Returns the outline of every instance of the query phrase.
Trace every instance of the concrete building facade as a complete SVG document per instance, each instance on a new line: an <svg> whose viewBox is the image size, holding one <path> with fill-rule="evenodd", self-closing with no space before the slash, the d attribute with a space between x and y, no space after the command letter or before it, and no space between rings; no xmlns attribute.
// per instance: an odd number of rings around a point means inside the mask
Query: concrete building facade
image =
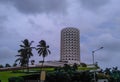
<svg viewBox="0 0 120 82"><path fill-rule="evenodd" d="M71 27L67 27L67 28L62 29L61 34L61 55L60 60L62 61L66 61L75 63L76 62L80 62L80 33L78 29L76 28Z"/></svg>

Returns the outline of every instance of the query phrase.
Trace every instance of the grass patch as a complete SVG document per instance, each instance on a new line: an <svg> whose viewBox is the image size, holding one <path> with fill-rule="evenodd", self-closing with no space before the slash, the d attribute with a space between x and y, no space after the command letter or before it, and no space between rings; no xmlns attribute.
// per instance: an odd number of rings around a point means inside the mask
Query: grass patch
<svg viewBox="0 0 120 82"><path fill-rule="evenodd" d="M29 75L25 73L14 73L11 71L2 71L4 72L0 72L0 78L1 82L8 82L8 78L12 77L16 77L20 76Z"/></svg>
<svg viewBox="0 0 120 82"><path fill-rule="evenodd" d="M12 77L16 77L28 75L31 75L32 73L27 74L25 71L27 70L25 68L23 73L23 70L16 70L15 72L15 69L13 73L13 71L4 71L0 72L0 78L1 82L8 82L8 78ZM54 71L54 67L46 67L42 69L46 71L46 72L50 72ZM94 70L98 68L94 68L82 67L78 67L78 70ZM29 72L30 71L34 71L40 73L41 69L42 68L30 68Z"/></svg>
<svg viewBox="0 0 120 82"><path fill-rule="evenodd" d="M23 70L19 70L9 71L4 71L0 72L0 78L1 82L8 82L8 78L12 77L16 77L28 75L31 75L32 73L27 74L25 71L27 70L25 68L23 73ZM30 71L34 71L40 73L41 69L42 68L30 68L29 72ZM43 68L43 70L48 71L53 71L55 69L53 68Z"/></svg>
<svg viewBox="0 0 120 82"><path fill-rule="evenodd" d="M44 67L46 68L42 68L47 71L51 71L54 70L54 67ZM42 69L40 68L30 68L30 70L40 71Z"/></svg>
<svg viewBox="0 0 120 82"><path fill-rule="evenodd" d="M99 68L91 67L78 67L78 70L84 70L82 71L89 70L95 70Z"/></svg>

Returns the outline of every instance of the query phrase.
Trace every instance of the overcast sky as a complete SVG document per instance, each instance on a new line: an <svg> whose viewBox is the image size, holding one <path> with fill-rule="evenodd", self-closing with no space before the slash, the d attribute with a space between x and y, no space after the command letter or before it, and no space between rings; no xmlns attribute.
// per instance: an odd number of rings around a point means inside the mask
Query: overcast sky
<svg viewBox="0 0 120 82"><path fill-rule="evenodd" d="M74 27L79 29L80 30L80 34L81 62L88 63L86 64L91 64L92 62L92 51L97 49L103 46L104 48L100 50L95 52L95 60L102 68L109 67L118 66L120 69L119 59L120 61L120 8L120 0L0 0L0 64L7 64L5 63L13 64L16 58L15 56L19 53L16 51L20 49L19 45L21 44L21 41L27 38L31 41L35 41L33 45L31 46L36 46L41 39L45 40L50 47L52 54L46 57L46 60L59 60L60 58L60 35L61 29L65 28L66 27ZM40 59L42 58L38 56L38 55L34 49L33 51L35 56L31 59L35 59L37 64Z"/></svg>

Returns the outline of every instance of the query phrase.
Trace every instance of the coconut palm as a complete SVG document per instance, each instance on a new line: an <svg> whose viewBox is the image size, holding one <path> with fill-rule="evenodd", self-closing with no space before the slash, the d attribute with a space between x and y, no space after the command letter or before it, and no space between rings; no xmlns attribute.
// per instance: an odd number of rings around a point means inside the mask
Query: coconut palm
<svg viewBox="0 0 120 82"><path fill-rule="evenodd" d="M21 50L18 50L19 55L16 55L16 57L18 57L15 61L15 63L19 61L20 66L26 66L27 64L25 51L24 49L19 49Z"/></svg>
<svg viewBox="0 0 120 82"><path fill-rule="evenodd" d="M17 65L17 63L15 63L14 62L13 67L16 67Z"/></svg>
<svg viewBox="0 0 120 82"><path fill-rule="evenodd" d="M30 43L28 39L25 39L25 40L21 42L24 44L20 45L21 49L19 50L18 51L19 55L15 55L19 57L15 62L19 61L20 65L23 66L27 66L28 69L29 67L29 60L32 55L33 57L32 49L35 47L31 47L31 46L33 42L32 40ZM29 72L29 69L28 70Z"/></svg>
<svg viewBox="0 0 120 82"><path fill-rule="evenodd" d="M39 56L42 56L43 57L42 66L43 68L43 64L45 60L45 58L48 54L52 54L51 53L49 49L49 45L46 44L46 41L42 40L41 40L37 46L37 49L36 49L38 52Z"/></svg>

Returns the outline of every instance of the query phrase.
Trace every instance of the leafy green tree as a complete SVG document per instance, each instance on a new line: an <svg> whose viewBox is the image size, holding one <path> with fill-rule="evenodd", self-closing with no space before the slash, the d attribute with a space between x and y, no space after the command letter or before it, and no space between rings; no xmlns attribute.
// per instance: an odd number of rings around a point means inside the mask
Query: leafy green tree
<svg viewBox="0 0 120 82"><path fill-rule="evenodd" d="M17 58L15 62L19 61L19 64L22 66L27 66L29 72L29 60L32 55L33 57L32 49L36 47L31 47L31 46L34 41L31 41L31 43L28 39L24 39L26 40L22 41L23 44L19 46L22 48L18 50L19 55L15 55L19 57L18 60Z"/></svg>
<svg viewBox="0 0 120 82"><path fill-rule="evenodd" d="M4 68L4 66L2 65L0 65L0 68Z"/></svg>
<svg viewBox="0 0 120 82"><path fill-rule="evenodd" d="M84 63L80 63L80 64L82 67L86 67L88 66Z"/></svg>
<svg viewBox="0 0 120 82"><path fill-rule="evenodd" d="M17 63L15 63L14 62L13 67L16 67L17 65Z"/></svg>
<svg viewBox="0 0 120 82"><path fill-rule="evenodd" d="M106 76L107 75L111 75L111 71L109 70L112 68L107 68L104 70Z"/></svg>
<svg viewBox="0 0 120 82"><path fill-rule="evenodd" d="M45 58L48 54L52 54L51 53L49 49L49 45L46 44L46 41L42 40L41 40L37 46L37 49L36 49L38 52L39 56L42 56L43 57L42 66L43 68L43 64L45 60Z"/></svg>
<svg viewBox="0 0 120 82"><path fill-rule="evenodd" d="M77 64L75 62L72 67L75 72L78 68Z"/></svg>
<svg viewBox="0 0 120 82"><path fill-rule="evenodd" d="M6 67L11 67L11 65L7 63L5 66Z"/></svg>
<svg viewBox="0 0 120 82"><path fill-rule="evenodd" d="M34 65L35 61L36 60L31 60L31 65Z"/></svg>
<svg viewBox="0 0 120 82"><path fill-rule="evenodd" d="M65 72L66 70L66 72L71 70L71 69L70 65L66 64L64 64L63 68Z"/></svg>

